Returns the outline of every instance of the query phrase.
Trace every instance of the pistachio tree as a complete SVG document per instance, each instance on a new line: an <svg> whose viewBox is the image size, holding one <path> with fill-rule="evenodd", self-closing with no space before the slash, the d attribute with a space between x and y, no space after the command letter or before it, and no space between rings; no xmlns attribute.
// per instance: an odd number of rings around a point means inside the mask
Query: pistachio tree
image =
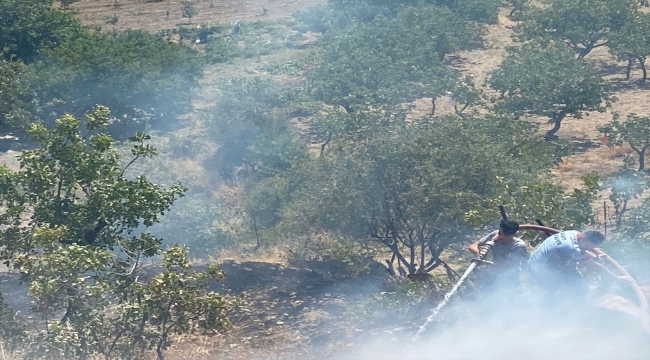
<svg viewBox="0 0 650 360"><path fill-rule="evenodd" d="M610 41L608 45L610 52L619 60L628 62L626 73L626 79L629 80L632 66L637 60L643 73L642 81L646 80L648 76L646 66L646 60L650 53L650 37L646 34L650 34L650 14L641 12L637 12L631 20L626 22L624 26L610 35Z"/></svg>
<svg viewBox="0 0 650 360"><path fill-rule="evenodd" d="M0 234L0 259L20 272L22 282L28 287L36 316L29 324L40 331L26 341L32 344L27 351L35 358L85 358L96 356L131 358L142 357L142 352L155 346L160 360L169 342L169 332L174 331L185 332L198 326L208 329L217 329L226 325L230 300L207 291L206 279L224 277L216 267L205 273L198 273L187 266L186 251L173 246L163 253L162 241L145 230L157 223L178 197L187 190L179 184L166 187L151 182L144 176L126 176L128 169L136 161L156 155L156 149L148 143L149 136L139 132L128 140L132 145L130 160L119 157L114 140L104 131L110 119L108 108L98 106L85 116L84 121L69 114L58 119L53 130L36 123L27 132L40 147L23 152L19 159L22 170L15 172L0 166ZM143 281L142 260L163 254L163 275L155 276L152 281Z"/></svg>
<svg viewBox="0 0 650 360"><path fill-rule="evenodd" d="M650 117L646 116L640 116L634 113L628 114L626 121L620 122L620 114L615 113L613 117L612 121L602 126L597 126L597 130L607 135L608 139L607 146L609 147L620 146L627 143L638 155L638 171L645 171L645 156L646 152L650 147Z"/></svg>
<svg viewBox="0 0 650 360"><path fill-rule="evenodd" d="M530 124L503 117L461 117L454 115L439 118L418 120L408 125L384 127L366 133L363 138L345 138L333 139L328 151L312 161L303 163L284 175L286 181L280 184L288 199L280 212L282 219L277 227L282 231L305 234L322 232L335 233L358 239L373 241L392 254L387 260L389 269L401 268L404 273L427 273L441 264L440 255L450 244L464 240L464 235L472 231L467 216L472 210L490 207L490 200L503 192L497 181L499 177L505 177L511 186L522 185L534 178L538 171L550 165L552 157L550 144L534 137L535 128Z"/></svg>
<svg viewBox="0 0 650 360"><path fill-rule="evenodd" d="M436 98L452 88L455 83L457 75L445 67L441 60L447 54L471 44L477 35L474 25L444 7L422 5L417 7L405 7L398 12L395 18L380 18L372 22L360 24L337 31L326 33L322 49L319 53L320 66L308 74L310 89L316 99L343 108L349 114L379 107L388 108L423 97Z"/></svg>
<svg viewBox="0 0 650 360"><path fill-rule="evenodd" d="M15 128L24 128L28 127L30 122L37 120L36 116L38 112L38 98L36 93L29 85L29 81L25 76L29 71L26 65L17 60L11 61L0 59L0 88L3 88L0 92L0 126Z"/></svg>
<svg viewBox="0 0 650 360"><path fill-rule="evenodd" d="M606 83L594 68L582 59L576 59L569 48L562 43L553 43L533 42L507 48L508 54L497 69L493 71L487 81L490 87L499 92L499 96L494 99L497 110L519 115L529 114L547 117L553 126L544 136L548 139L555 138L558 130L566 117L580 118L592 111L604 112L614 99Z"/></svg>
<svg viewBox="0 0 650 360"><path fill-rule="evenodd" d="M571 48L577 52L579 58L583 58L594 49L608 44L610 34L622 28L631 18L635 11L637 1L629 0L542 0L543 6L531 10L522 23L516 28L516 34L520 40L529 40L537 38L550 38L565 41Z"/></svg>

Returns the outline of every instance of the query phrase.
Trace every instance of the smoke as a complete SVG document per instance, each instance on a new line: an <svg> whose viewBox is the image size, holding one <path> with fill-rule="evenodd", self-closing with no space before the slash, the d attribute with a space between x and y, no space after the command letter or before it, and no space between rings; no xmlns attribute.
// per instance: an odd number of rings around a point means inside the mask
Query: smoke
<svg viewBox="0 0 650 360"><path fill-rule="evenodd" d="M413 341L410 334L398 337L378 337L341 357L353 359L646 359L650 358L650 336L642 330L638 320L619 311L608 310L597 307L590 300L571 298L555 304L541 302L541 298L532 293L514 296L506 289L502 288L487 296L473 300L457 302L454 307L443 310L444 314L419 341Z"/></svg>

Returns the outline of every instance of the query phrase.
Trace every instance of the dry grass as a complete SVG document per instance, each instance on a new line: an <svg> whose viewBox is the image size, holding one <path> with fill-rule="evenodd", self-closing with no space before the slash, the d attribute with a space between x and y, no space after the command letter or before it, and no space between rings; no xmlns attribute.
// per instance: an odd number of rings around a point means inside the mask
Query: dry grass
<svg viewBox="0 0 650 360"><path fill-rule="evenodd" d="M105 18L114 14L119 16L119 20L116 26L116 30L135 29L142 29L152 31L175 28L181 26L196 26L201 23L211 24L226 23L232 23L240 21L270 20L289 17L294 11L316 4L324 2L323 0L194 0L194 8L199 11L196 16L192 18L192 25L189 24L189 19L182 17L180 0L166 0L158 2L147 0L117 0L117 4L114 0L81 0L71 6L77 11L79 19L86 25L97 25L107 28L111 27L105 24ZM266 15L262 15L262 7L268 10Z"/></svg>

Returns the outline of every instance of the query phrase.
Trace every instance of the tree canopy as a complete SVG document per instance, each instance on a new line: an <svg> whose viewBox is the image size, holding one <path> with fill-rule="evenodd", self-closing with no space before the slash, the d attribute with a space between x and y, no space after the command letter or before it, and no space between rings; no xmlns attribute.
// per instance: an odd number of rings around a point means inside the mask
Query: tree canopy
<svg viewBox="0 0 650 360"><path fill-rule="evenodd" d="M630 73L633 62L638 61L643 73L642 81L647 80L646 60L650 53L650 37L646 35L650 33L650 14L647 13L637 12L631 20L627 21L619 30L612 32L608 46L612 54L620 61L628 61L628 65L626 73L626 79L630 79Z"/></svg>
<svg viewBox="0 0 650 360"><path fill-rule="evenodd" d="M30 69L19 60L11 61L0 59L0 88L3 88L0 92L0 126L7 126L13 128L27 128L31 122L36 121L39 107L37 95L35 91L31 89L24 75Z"/></svg>
<svg viewBox="0 0 650 360"><path fill-rule="evenodd" d="M79 21L70 13L53 8L51 0L8 0L0 2L0 27L2 31L0 35L0 43L3 49L2 55L8 60L12 56L27 63L35 61L39 56L41 50L54 47L60 44L73 39L83 34L83 30Z"/></svg>
<svg viewBox="0 0 650 360"><path fill-rule="evenodd" d="M12 127L26 127L27 122L37 120L26 115L39 113L42 120L52 122L57 116L67 112L80 116L88 109L98 104L105 104L111 108L116 119L111 127L115 134L117 124L128 127L136 123L151 120L166 120L189 109L192 92L202 74L201 56L193 49L165 40L162 36L139 30L132 30L111 34L84 27L71 13L50 7L51 1L11 1L0 3L0 26L3 30L0 39L3 49L2 55L5 61L17 62L13 65L3 64L2 82L8 84L10 91L2 95L3 108L11 108L0 124ZM130 133L131 129L120 129L123 135ZM27 67L21 67L18 62L25 63Z"/></svg>
<svg viewBox="0 0 650 360"><path fill-rule="evenodd" d="M171 115L178 114L188 109L192 95L191 91L202 74L202 65L195 51L167 41L144 31L137 30L120 32L116 37L103 33L91 31L85 35L45 51L43 58L35 66L39 81L36 87L42 99L57 99L49 107L58 113L67 112L78 114L100 102L111 108L118 121L126 121L143 118L166 119Z"/></svg>
<svg viewBox="0 0 650 360"><path fill-rule="evenodd" d="M631 18L636 7L636 0L542 0L543 7L532 9L525 19L516 30L521 40L531 40L537 38L551 38L566 41L568 45L578 53L578 57L583 58L595 48L608 44L610 34L622 28Z"/></svg>
<svg viewBox="0 0 650 360"><path fill-rule="evenodd" d="M391 107L422 97L435 98L443 94L454 86L457 75L446 67L441 61L446 54L468 46L477 37L477 29L474 24L459 17L446 8L431 6L406 7L398 12L394 19L382 18L369 23L364 23L335 32L326 34L322 50L319 55L320 65L309 76L311 89L316 99L326 103L343 107L349 114L376 106Z"/></svg>
<svg viewBox="0 0 650 360"><path fill-rule="evenodd" d="M97 107L85 117L86 128L81 129L81 120L69 114L59 118L54 129L49 130L37 123L28 132L41 147L23 153L20 157L22 171L14 172L0 166L0 195L2 234L0 258L21 272L22 281L26 283L35 304L34 311L43 315L45 320L31 325L47 330L44 335L31 336L33 357L86 357L94 355L130 357L152 347L157 348L160 360L170 341L169 334L174 331L186 331L194 322L204 328L213 329L227 325L227 315L231 300L206 291L209 278L223 279L223 273L215 266L204 272L196 272L189 266L186 249L174 246L164 252L160 240L143 230L154 225L186 189L178 184L166 188L149 181L142 175L131 178L125 176L125 172L136 160L156 155L156 149L147 142L149 136L139 133L129 139L133 144L131 159L122 159L116 154L114 141L104 130L108 122L108 110L104 107ZM150 282L139 281L143 258L149 258L162 253L164 271Z"/></svg>
<svg viewBox="0 0 650 360"><path fill-rule="evenodd" d="M567 115L578 118L591 111L603 112L614 99L606 83L592 66L580 59L576 59L569 48L562 43L542 43L532 42L521 45L509 47L507 56L496 70L492 72L488 80L489 86L498 91L501 95L495 99L497 109L518 115L531 114L548 117L553 126L546 134L546 138L553 138Z"/></svg>
<svg viewBox="0 0 650 360"><path fill-rule="evenodd" d="M605 133L608 138L607 146L611 147L616 146L620 146L624 144L629 144L632 149L638 154L638 170L642 171L645 170L645 152L650 146L650 117L646 116L639 116L633 113L628 115L626 121L620 122L620 114L615 114L612 121L604 125L597 128L600 132Z"/></svg>
<svg viewBox="0 0 650 360"><path fill-rule="evenodd" d="M409 273L427 272L440 264L439 254L450 244L462 240L471 228L469 214L483 214L482 221L490 217L486 211L496 199L509 193L508 187L523 186L536 179L538 172L547 167L552 159L552 146L534 136L535 128L529 124L504 117L462 118L454 115L442 117L435 120L424 119L408 124L383 126L367 132L365 138L333 140L328 149L319 157L311 161L304 162L294 169L276 177L276 190L288 197L279 211L281 219L277 226L279 230L295 234L307 234L320 231L376 241L394 254L393 259Z"/></svg>

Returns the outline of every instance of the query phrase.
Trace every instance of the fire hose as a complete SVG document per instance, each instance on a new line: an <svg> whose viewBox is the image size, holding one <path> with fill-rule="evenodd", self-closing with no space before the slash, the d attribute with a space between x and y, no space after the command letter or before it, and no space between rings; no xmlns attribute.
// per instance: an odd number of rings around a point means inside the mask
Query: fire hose
<svg viewBox="0 0 650 360"><path fill-rule="evenodd" d="M432 322L440 311L448 302L465 280L478 264L489 263L484 259L495 244L490 238L486 243L482 245L477 256L471 260L471 263L458 281L453 287L445 296L443 300L439 303L416 333L413 339L417 341L426 330L428 324ZM630 275L625 268L599 248L596 248L590 251L586 251L593 257L605 261L614 267L621 275L626 276L632 279L630 283L638 300L643 317L641 320L642 325L646 331L650 332L650 323L649 319L650 315L648 301L639 286ZM535 230L543 232L549 236L561 232L559 230L540 225L525 224L519 226L519 230ZM504 210L500 207L502 218L507 219Z"/></svg>
<svg viewBox="0 0 650 360"><path fill-rule="evenodd" d="M593 250L585 252L598 259L603 260L611 265L622 275L631 278L632 280L630 284L638 300L641 311L645 318L642 322L645 330L650 332L650 325L647 320L648 314L650 314L648 301L640 287L636 281L631 276L624 267L614 260L611 256L607 255L604 251L598 248L594 248ZM548 234L555 234L560 232L560 230L538 225L532 225L527 224L518 226L520 230L534 230L541 231Z"/></svg>

